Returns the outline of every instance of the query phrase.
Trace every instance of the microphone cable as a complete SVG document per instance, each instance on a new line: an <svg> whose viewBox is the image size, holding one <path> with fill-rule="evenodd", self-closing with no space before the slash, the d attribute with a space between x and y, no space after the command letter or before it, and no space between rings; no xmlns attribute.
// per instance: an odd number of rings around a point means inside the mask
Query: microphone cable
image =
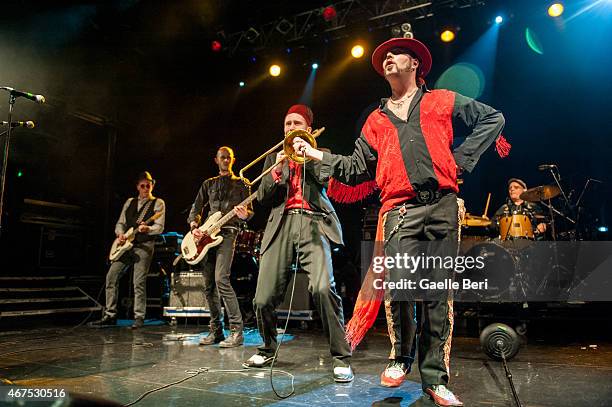
<svg viewBox="0 0 612 407"><path fill-rule="evenodd" d="M287 316L283 332L276 348L270 367L270 384L273 391L276 396L281 399L285 399L290 397L295 393L295 389L293 379L291 382L291 390L286 394L280 394L274 386L273 379L275 362L286 333L291 314L297 276L300 264L300 256L301 252L300 248L303 224L304 206L305 199L304 192L306 172L306 163L305 150L302 154L303 161L302 165L301 184L302 182L301 189L302 197L300 209L300 218L298 236L297 242L295 267L293 267L293 279Z"/></svg>

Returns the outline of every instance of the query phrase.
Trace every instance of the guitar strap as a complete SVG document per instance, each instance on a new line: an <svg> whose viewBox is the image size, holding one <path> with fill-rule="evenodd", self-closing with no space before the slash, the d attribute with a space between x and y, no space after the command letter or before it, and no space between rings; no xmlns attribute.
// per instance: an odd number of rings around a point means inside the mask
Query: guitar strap
<svg viewBox="0 0 612 407"><path fill-rule="evenodd" d="M153 200L148 200L142 207L139 212L136 222L137 225L141 223L144 219L144 217L151 205L155 200L156 199L151 199Z"/></svg>

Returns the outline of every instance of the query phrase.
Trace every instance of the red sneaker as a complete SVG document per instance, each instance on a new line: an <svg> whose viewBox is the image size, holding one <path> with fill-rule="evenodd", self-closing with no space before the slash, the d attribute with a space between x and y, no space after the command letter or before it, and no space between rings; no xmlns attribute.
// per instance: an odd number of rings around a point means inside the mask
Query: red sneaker
<svg viewBox="0 0 612 407"><path fill-rule="evenodd" d="M394 360L389 363L381 375L381 385L385 387L399 387L403 382L408 371L406 365L402 362L396 361Z"/></svg>

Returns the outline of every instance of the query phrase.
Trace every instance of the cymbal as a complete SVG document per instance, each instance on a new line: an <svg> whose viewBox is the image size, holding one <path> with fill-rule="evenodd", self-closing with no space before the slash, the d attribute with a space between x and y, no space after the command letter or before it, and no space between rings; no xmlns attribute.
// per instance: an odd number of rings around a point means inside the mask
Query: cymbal
<svg viewBox="0 0 612 407"><path fill-rule="evenodd" d="M484 217L472 215L468 213L467 212L461 224L462 226L475 227L486 227L490 225L491 224L491 220Z"/></svg>
<svg viewBox="0 0 612 407"><path fill-rule="evenodd" d="M521 194L519 198L523 200L532 202L548 200L553 198L560 194L560 188L554 185L544 185L528 189Z"/></svg>

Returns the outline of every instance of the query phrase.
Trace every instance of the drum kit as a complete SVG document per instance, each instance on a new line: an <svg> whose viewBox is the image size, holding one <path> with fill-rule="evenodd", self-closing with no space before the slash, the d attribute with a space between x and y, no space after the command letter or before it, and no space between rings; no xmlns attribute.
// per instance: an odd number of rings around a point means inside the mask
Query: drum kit
<svg viewBox="0 0 612 407"><path fill-rule="evenodd" d="M535 239L533 222L544 223L550 226L550 235L552 240L556 240L556 234L553 215L557 214L572 220L552 207L551 200L563 193L558 185L543 185L525 190L520 196L520 200L545 205L549 210L551 219L547 222L543 215L534 215L530 213L505 213L491 220L487 215L491 194L488 195L484 213L480 216L466 213L461 222L461 253L466 256L477 257L481 256L484 260L487 277L489 283L488 290L471 293L476 301L518 301L536 297L545 282L538 281L529 272L533 266L531 247ZM545 280L550 278L546 275Z"/></svg>
<svg viewBox="0 0 612 407"><path fill-rule="evenodd" d="M254 296L259 267L261 238L264 232L245 228L241 228L238 233L236 238L234 255L231 270L231 282L239 301L246 301L251 302Z"/></svg>

